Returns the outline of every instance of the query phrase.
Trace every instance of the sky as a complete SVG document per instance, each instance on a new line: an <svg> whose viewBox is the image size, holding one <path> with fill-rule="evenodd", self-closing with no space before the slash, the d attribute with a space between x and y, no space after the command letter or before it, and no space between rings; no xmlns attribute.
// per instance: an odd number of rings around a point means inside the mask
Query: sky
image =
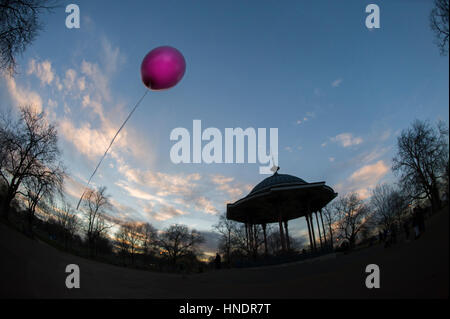
<svg viewBox="0 0 450 319"><path fill-rule="evenodd" d="M62 158L69 172L65 187L68 199L75 205L86 182L119 126L146 89L140 80L140 65L143 58L151 49L163 45L174 46L184 54L187 66L185 76L177 86L167 91L150 91L119 136L92 182L93 187L106 186L113 205L112 216L132 221L146 221L161 229L177 222L202 231L210 231L227 204L247 195L254 186L268 176L259 174L259 164L174 164L170 159L170 150L175 142L168 139L173 128L183 127L192 132L193 119L201 119L203 128L216 127L223 133L226 128L278 128L278 157L279 173L295 175L309 182L324 181L341 195L355 191L366 199L378 183L396 181L391 169L398 134L416 119L448 122L448 57L440 55L428 22L433 1L282 1L127 1L61 1L61 7L42 15L43 31L18 60L18 74L14 77L0 77L1 110L30 104L46 113L57 125ZM75 2L80 8L81 25L79 29L67 29L65 6ZM367 29L365 6L375 2L380 8L380 29ZM304 219L290 221L290 234L296 238L307 233Z"/></svg>

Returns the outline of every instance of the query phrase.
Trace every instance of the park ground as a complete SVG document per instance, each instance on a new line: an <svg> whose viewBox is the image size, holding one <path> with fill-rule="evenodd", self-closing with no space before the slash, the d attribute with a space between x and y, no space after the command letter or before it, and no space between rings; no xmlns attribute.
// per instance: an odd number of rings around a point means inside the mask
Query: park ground
<svg viewBox="0 0 450 319"><path fill-rule="evenodd" d="M371 298L449 298L449 225L448 207L429 218L426 222L426 232L418 239L407 242L403 241L389 248L379 244L347 254L334 254L303 262L264 267L240 269L225 269L196 274L171 274L124 268L87 259L66 253L38 240L33 240L0 223L0 298L199 298ZM365 269L368 264L377 264L380 269L380 289L368 289L365 285ZM66 274L65 269L67 264L77 264L80 268L80 289L68 289L65 285Z"/></svg>

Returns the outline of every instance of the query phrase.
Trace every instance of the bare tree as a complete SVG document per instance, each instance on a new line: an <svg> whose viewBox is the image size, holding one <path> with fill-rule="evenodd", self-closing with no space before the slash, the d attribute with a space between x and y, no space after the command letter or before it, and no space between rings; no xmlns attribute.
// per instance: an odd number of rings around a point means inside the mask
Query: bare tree
<svg viewBox="0 0 450 319"><path fill-rule="evenodd" d="M256 224L250 224L248 228L248 230L250 230L249 234L250 242L250 249L252 253L254 258L256 258L258 254L258 253L262 248L264 243L263 230L262 225Z"/></svg>
<svg viewBox="0 0 450 319"><path fill-rule="evenodd" d="M445 165L445 168L443 182L444 194L448 203L450 195L449 192L449 173L450 169L449 160L448 158L447 161Z"/></svg>
<svg viewBox="0 0 450 319"><path fill-rule="evenodd" d="M331 244L331 248L333 248L334 242L333 232L334 232L333 228L335 223L337 219L337 216L336 205L334 201L332 204L327 206L323 208L322 213L325 220L325 223L328 228L329 232L329 240Z"/></svg>
<svg viewBox="0 0 450 319"><path fill-rule="evenodd" d="M403 130L397 141L398 148L397 153L393 160L393 170L400 175L400 181L403 186L405 192L413 199L429 199L434 211L438 210L441 205L439 191L441 180L445 179L445 172L448 161L448 129L440 122L436 129L427 122L416 120L408 130Z"/></svg>
<svg viewBox="0 0 450 319"><path fill-rule="evenodd" d="M366 218L368 214L368 209L366 205L359 197L356 193L351 193L347 195L338 199L335 205L336 209L336 213L337 219L336 226L338 238L344 239L348 240L350 247L354 247L357 237L357 236L363 229L366 225L365 224Z"/></svg>
<svg viewBox="0 0 450 319"><path fill-rule="evenodd" d="M32 236L32 228L37 205L43 206L43 201L48 202L52 202L54 194L57 193L62 194L64 176L64 172L60 165L53 167L42 167L43 171L32 176L24 180L24 192L19 191L22 195L26 197L27 203L28 222L30 229L30 233Z"/></svg>
<svg viewBox="0 0 450 319"><path fill-rule="evenodd" d="M137 225L132 223L128 223L127 227L129 231L130 249L130 254L132 262L133 265L135 261L135 256L140 247L140 243L142 242L142 236Z"/></svg>
<svg viewBox="0 0 450 319"><path fill-rule="evenodd" d="M204 238L200 233L195 230L190 231L186 225L175 224L171 226L166 229L160 234L158 242L158 246L162 249L167 252L168 256L171 261L173 265L176 265L177 260L181 257L186 255L190 253L194 253L198 245L204 242Z"/></svg>
<svg viewBox="0 0 450 319"><path fill-rule="evenodd" d="M236 243L236 238L237 224L233 221L226 218L226 213L220 214L219 220L217 224L213 225L213 227L220 235L219 244L219 248L225 255L225 259L227 263L231 263L231 253Z"/></svg>
<svg viewBox="0 0 450 319"><path fill-rule="evenodd" d="M279 230L271 228L270 227L270 231L268 231L267 239L268 243L268 247L272 255L277 255L282 249L281 239L280 235Z"/></svg>
<svg viewBox="0 0 450 319"><path fill-rule="evenodd" d="M154 253L155 248L157 239L157 230L151 224L147 223L142 224L138 226L138 231L141 235L141 245L143 253L146 257Z"/></svg>
<svg viewBox="0 0 450 319"><path fill-rule="evenodd" d="M13 121L10 117L2 117L0 124L0 152L1 156L0 161L0 177L6 186L6 193L2 205L2 211L3 217L8 218L9 209L12 201L20 191L20 187L27 181L30 191L35 194L32 195L34 206L37 204L36 197L36 191L43 187L39 193L42 194L42 190L49 191L57 185L61 184L62 172L60 161L60 151L57 144L57 131L54 125L48 123L43 113L38 113L30 107L24 107L20 109L20 117L17 121Z"/></svg>
<svg viewBox="0 0 450 319"><path fill-rule="evenodd" d="M63 237L65 249L68 249L78 229L79 225L79 221L77 217L73 212L73 210L69 203L63 202L61 207L55 209L56 221L61 228L64 232Z"/></svg>
<svg viewBox="0 0 450 319"><path fill-rule="evenodd" d="M438 46L442 55L446 55L448 52L449 28L449 0L435 0L434 2L435 6L432 10L430 16L430 24L432 29L435 33L436 38Z"/></svg>
<svg viewBox="0 0 450 319"><path fill-rule="evenodd" d="M5 70L11 74L15 73L16 65L16 56L22 54L28 45L32 43L42 28L38 15L44 11L48 11L54 8L55 1L43 0L0 0L0 70Z"/></svg>
<svg viewBox="0 0 450 319"><path fill-rule="evenodd" d="M123 259L123 263L125 264L125 259L126 257L129 253L129 246L130 248L128 231L125 226L121 226L115 236L119 249L119 254L121 255Z"/></svg>
<svg viewBox="0 0 450 319"><path fill-rule="evenodd" d="M397 221L400 225L401 218L403 213L408 205L407 199L403 196L399 190L390 185L386 184L382 184L376 186L372 192L372 195L370 199L370 203L373 208L373 212L372 219L376 225L381 227L382 229L386 231L390 229L393 223Z"/></svg>
<svg viewBox="0 0 450 319"><path fill-rule="evenodd" d="M90 189L85 192L83 203L84 201L84 212L86 220L85 231L88 244L89 253L92 255L95 251L95 245L97 240L104 236L107 229L112 227L106 223L104 215L106 212L104 211L110 207L109 199L106 193L106 187L100 187L99 189L95 190Z"/></svg>
<svg viewBox="0 0 450 319"><path fill-rule="evenodd" d="M274 227L273 224L269 224L266 229L267 237L268 248L272 255L276 255L282 252L282 246L280 234L278 227ZM289 235L290 248L292 251L299 250L305 243L304 238L294 238ZM264 243L262 238L261 246Z"/></svg>

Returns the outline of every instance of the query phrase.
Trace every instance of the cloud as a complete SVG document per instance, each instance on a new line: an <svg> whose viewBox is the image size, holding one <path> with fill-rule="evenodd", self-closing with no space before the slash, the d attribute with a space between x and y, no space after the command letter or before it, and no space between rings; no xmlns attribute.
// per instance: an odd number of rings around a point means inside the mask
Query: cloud
<svg viewBox="0 0 450 319"><path fill-rule="evenodd" d="M297 125L301 125L299 124L306 122L311 119L314 118L315 118L315 113L311 112L307 112L305 116L304 115L302 119L298 119L296 122Z"/></svg>
<svg viewBox="0 0 450 319"><path fill-rule="evenodd" d="M91 126L89 123L85 123L80 127L75 127L73 123L69 119L65 118L60 121L59 126L59 130L66 140L70 141L80 153L86 156L92 160L99 156L103 155L103 154L109 143L109 141L104 134L100 130L91 128Z"/></svg>
<svg viewBox="0 0 450 319"><path fill-rule="evenodd" d="M204 177L197 173L189 174L171 174L131 168L123 163L118 166L118 171L126 178L127 182L123 181L115 184L127 191L130 196L152 202L166 205L170 202L190 210L194 209L199 212L205 214L216 215L219 211L218 207L224 206L225 202L234 201L243 195L244 191L248 189L247 185L234 182L234 178L221 175L211 175ZM141 189L148 189L152 191L154 195ZM156 206L153 211L159 211Z"/></svg>
<svg viewBox="0 0 450 319"><path fill-rule="evenodd" d="M370 192L389 171L390 169L383 160L379 160L379 161L373 164L366 165L353 172L345 181L334 186L337 191L341 193L355 192L359 194L362 199L370 198Z"/></svg>
<svg viewBox="0 0 450 319"><path fill-rule="evenodd" d="M32 59L29 63L29 67L27 73L28 75L33 74L37 76L40 80L41 84L45 84L50 85L55 77L55 75L52 69L51 63L48 59L40 63L38 62L34 59Z"/></svg>
<svg viewBox="0 0 450 319"><path fill-rule="evenodd" d="M122 188L127 191L129 195L138 199L141 199L149 201L157 202L161 204L166 204L165 200L159 196L153 195L138 188L133 187L122 181L119 181L114 184Z"/></svg>
<svg viewBox="0 0 450 319"><path fill-rule="evenodd" d="M187 213L179 209L177 209L172 206L165 205L161 207L158 211L153 211L153 206L149 205L144 209L144 212L150 215L150 217L158 221L163 221L174 218L175 217L187 214Z"/></svg>
<svg viewBox="0 0 450 319"><path fill-rule="evenodd" d="M65 193L77 199L79 199L85 189L85 185L76 180L75 178L69 175L67 175L64 179L64 189Z"/></svg>
<svg viewBox="0 0 450 319"><path fill-rule="evenodd" d="M6 83L8 92L16 107L26 106L30 106L37 112L42 112L43 108L43 104L41 96L37 92L23 88L20 86L18 86L13 78L9 76L6 76Z"/></svg>
<svg viewBox="0 0 450 319"><path fill-rule="evenodd" d="M212 175L211 177L211 181L216 184L219 185L224 185L232 182L235 179L232 177L228 177L221 175Z"/></svg>
<svg viewBox="0 0 450 319"><path fill-rule="evenodd" d="M234 201L243 195L245 191L250 191L252 187L251 185L244 185L234 182L234 178L230 177L226 177L221 175L212 175L210 178L212 182L219 192L220 191L225 192L228 196L224 199L227 201Z"/></svg>
<svg viewBox="0 0 450 319"><path fill-rule="evenodd" d="M386 147L382 148L380 147L376 147L375 149L369 152L362 153L360 157L359 155L358 161L363 163L372 162L381 157L388 152L391 148L392 147Z"/></svg>
<svg viewBox="0 0 450 319"><path fill-rule="evenodd" d="M331 83L331 86L335 88L340 86L340 85L343 81L343 79L339 78L337 79Z"/></svg>
<svg viewBox="0 0 450 319"><path fill-rule="evenodd" d="M81 64L81 73L87 77L90 81L92 83L96 86L99 97L107 102L111 102L111 95L109 87L109 82L108 78L105 74L104 70L101 69L98 64L90 62L83 60Z"/></svg>
<svg viewBox="0 0 450 319"><path fill-rule="evenodd" d="M92 161L103 154L126 115L122 104L116 103L111 103L112 99L109 81L111 77L106 75L112 74L119 66L110 64L120 64L119 51L105 44L105 58L108 62L103 70L98 64L83 60L79 66L65 70L65 75L62 82L65 89L62 98L71 98L70 102L64 101L65 118L57 119L60 124L60 131L63 138L72 144L82 154ZM150 150L145 139L132 128L126 126L118 136L111 151L110 155L116 159L131 153L134 158L149 163L153 158L153 154ZM73 116L75 110L79 117L90 117L86 122L77 122L77 118ZM115 52L113 57L109 56L108 50ZM70 109L67 104L71 105Z"/></svg>
<svg viewBox="0 0 450 319"><path fill-rule="evenodd" d="M195 203L195 207L200 210L208 214L215 215L219 212L218 211L214 206L211 201L206 198L202 196L203 197L199 197Z"/></svg>
<svg viewBox="0 0 450 319"><path fill-rule="evenodd" d="M120 66L124 63L126 59L121 53L119 47L113 47L109 40L107 38L103 37L101 40L102 47L103 57L102 61L104 65L105 74L110 75L116 73Z"/></svg>
<svg viewBox="0 0 450 319"><path fill-rule="evenodd" d="M361 144L363 141L364 140L360 137L355 137L350 133L342 133L338 135L329 139L333 142L335 142L341 144L341 146L346 147L348 147Z"/></svg>
<svg viewBox="0 0 450 319"><path fill-rule="evenodd" d="M374 184L389 171L389 167L384 163L385 162L381 160L371 165L366 165L356 171L350 176L350 180L353 182L370 184Z"/></svg>
<svg viewBox="0 0 450 319"><path fill-rule="evenodd" d="M73 87L74 89L77 73L74 69L68 69L67 71L66 69L65 77L63 81L64 86L68 91L72 90Z"/></svg>
<svg viewBox="0 0 450 319"><path fill-rule="evenodd" d="M201 179L201 175L197 173L191 174L169 174L160 172L156 172L148 170L143 170L132 168L125 164L123 164L118 166L118 171L126 177L128 181L139 185L157 190L160 196L167 196L171 195L184 196L191 194L196 186L195 182Z"/></svg>
<svg viewBox="0 0 450 319"><path fill-rule="evenodd" d="M383 141L387 140L391 135L391 131L392 130L388 129L384 131L383 131L380 136L380 140Z"/></svg>

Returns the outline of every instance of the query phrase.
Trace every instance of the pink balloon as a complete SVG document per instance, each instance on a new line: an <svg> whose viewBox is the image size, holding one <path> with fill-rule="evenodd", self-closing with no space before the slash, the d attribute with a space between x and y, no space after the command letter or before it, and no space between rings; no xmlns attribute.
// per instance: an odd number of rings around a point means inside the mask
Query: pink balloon
<svg viewBox="0 0 450 319"><path fill-rule="evenodd" d="M181 80L185 73L186 65L183 55L175 48L168 46L161 46L150 51L143 60L141 66L141 74L142 80L145 86L153 90L161 90L170 88L176 85Z"/></svg>

